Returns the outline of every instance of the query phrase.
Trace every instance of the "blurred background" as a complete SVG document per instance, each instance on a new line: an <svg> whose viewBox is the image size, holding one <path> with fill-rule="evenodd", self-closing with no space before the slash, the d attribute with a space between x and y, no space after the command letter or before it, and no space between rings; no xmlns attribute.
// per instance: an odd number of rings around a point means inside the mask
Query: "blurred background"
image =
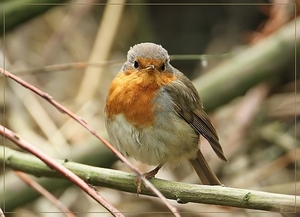
<svg viewBox="0 0 300 217"><path fill-rule="evenodd" d="M296 48L300 43L296 33L298 0L264 1L255 0L248 3L241 1L192 1L188 4L181 0L172 1L173 4L165 4L161 1L99 1L95 0L51 1L34 1L0 0L0 66L49 94L60 103L84 119L96 131L107 138L103 117L105 101L109 84L121 67L126 58L126 54L130 47L141 42L153 42L161 45L168 50L171 60L171 64L192 79L217 130L224 151L229 163L220 161L204 139L201 148L206 158L219 178L226 186L240 188L287 194L299 194L299 172L299 141L297 121L300 111L299 101L300 97L296 92ZM62 159L67 158L75 162L132 172L88 132L68 117L62 114L44 100L12 81L1 76L0 113L1 123L52 157ZM64 216L53 204L28 187L12 170L2 167L1 172L1 207L5 203L6 216ZM30 176L50 191L77 216L111 216L104 209L71 183L58 179L37 178ZM156 198L136 195L99 187L100 194L113 204L127 216L171 216L168 209ZM207 217L220 216L276 216L281 214L193 203L181 205L171 201L184 216L203 216ZM161 170L156 177L190 183L199 183L198 177L187 163L173 170ZM143 173L153 168L130 159ZM1 138L1 145L19 150L16 146Z"/></svg>

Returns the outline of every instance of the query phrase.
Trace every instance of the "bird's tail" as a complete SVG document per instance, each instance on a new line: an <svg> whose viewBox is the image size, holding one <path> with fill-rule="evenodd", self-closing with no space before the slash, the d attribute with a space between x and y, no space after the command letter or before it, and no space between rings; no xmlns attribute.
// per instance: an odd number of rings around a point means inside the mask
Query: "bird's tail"
<svg viewBox="0 0 300 217"><path fill-rule="evenodd" d="M196 159L192 160L190 160L191 165L192 165L199 177L202 183L202 184L209 185L222 185L222 184L211 169L208 164L200 150L198 150L197 157Z"/></svg>

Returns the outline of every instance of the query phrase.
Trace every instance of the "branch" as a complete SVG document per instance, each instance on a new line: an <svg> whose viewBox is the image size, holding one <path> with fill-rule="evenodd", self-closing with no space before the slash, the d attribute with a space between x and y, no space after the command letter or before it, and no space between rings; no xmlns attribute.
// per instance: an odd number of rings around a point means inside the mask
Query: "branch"
<svg viewBox="0 0 300 217"><path fill-rule="evenodd" d="M108 211L114 216L119 216L119 217L123 216L114 206L109 203L94 189L81 179L75 174L62 165L58 163L50 157L30 144L26 141L21 138L16 134L4 127L0 125L0 135L7 138L24 150L28 151L29 152L40 159L46 166L51 168L54 171L58 172L66 178L73 182L75 184L79 187L92 198L100 204Z"/></svg>
<svg viewBox="0 0 300 217"><path fill-rule="evenodd" d="M300 212L300 197L292 195L278 194L244 189L240 189L218 186L213 186L190 184L163 180L152 177L151 182L166 198L175 200L179 203L187 203L189 202L211 204L251 209L279 212ZM137 179L135 175L119 171L89 166L72 162L60 160L56 160L61 164L73 172L91 185L111 188L127 192L136 193L135 179ZM7 167L37 176L63 178L63 176L55 172L41 161L33 156L6 148L0 149L0 163L4 163ZM155 194L143 186L141 194L152 196L155 196Z"/></svg>
<svg viewBox="0 0 300 217"><path fill-rule="evenodd" d="M70 210L53 195L48 191L40 185L35 181L31 179L26 175L23 173L19 171L15 171L15 174L29 186L34 189L49 200L52 204L56 206L62 213L68 217L76 217Z"/></svg>

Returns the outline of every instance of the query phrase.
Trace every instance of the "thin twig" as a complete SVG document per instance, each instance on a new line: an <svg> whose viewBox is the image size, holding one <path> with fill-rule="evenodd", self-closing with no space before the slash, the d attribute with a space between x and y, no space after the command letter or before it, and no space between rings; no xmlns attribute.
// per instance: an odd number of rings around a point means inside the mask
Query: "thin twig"
<svg viewBox="0 0 300 217"><path fill-rule="evenodd" d="M117 60L113 61L95 62L78 62L68 63L49 65L47 66L34 68L22 70L14 70L13 73L18 75L39 73L44 73L58 71L66 70L79 69L84 69L87 67L102 67L110 65L123 63L125 60L119 61L121 60Z"/></svg>
<svg viewBox="0 0 300 217"><path fill-rule="evenodd" d="M107 141L94 131L83 119L79 117L69 110L54 100L52 98L50 95L44 92L33 86L16 76L5 70L1 68L0 69L0 73L1 73L7 77L15 81L24 87L30 90L43 98L56 108L62 113L66 114L80 124L97 138L105 145L123 162L133 171L137 174L138 178L142 180L146 187L148 188L157 195L170 210L174 215L175 216L180 216L176 208L172 206L162 194L162 193L155 188L132 163L131 163Z"/></svg>
<svg viewBox="0 0 300 217"><path fill-rule="evenodd" d="M58 163L50 157L43 152L39 150L13 132L6 128L2 126L0 126L0 134L7 138L24 150L26 150L40 159L49 166L59 172L78 186L100 204L108 211L114 216L120 217L124 217L123 216L119 210L118 210L112 205L103 198L92 188L89 185L76 175L65 167Z"/></svg>
<svg viewBox="0 0 300 217"><path fill-rule="evenodd" d="M224 59L229 58L233 55L232 54L230 51L229 53L217 54L198 54L192 55L194 54L184 55L170 55L170 60L185 60L183 61L190 60L209 60Z"/></svg>
<svg viewBox="0 0 300 217"><path fill-rule="evenodd" d="M15 171L15 174L20 178L28 185L33 188L42 195L46 198L51 202L68 217L75 217L75 215L62 203L56 198L48 191L36 182L28 177L27 175L19 171Z"/></svg>

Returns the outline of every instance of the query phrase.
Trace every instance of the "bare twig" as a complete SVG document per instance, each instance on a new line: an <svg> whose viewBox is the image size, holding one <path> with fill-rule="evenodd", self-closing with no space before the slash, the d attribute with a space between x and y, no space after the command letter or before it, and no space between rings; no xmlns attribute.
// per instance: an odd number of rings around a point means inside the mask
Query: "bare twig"
<svg viewBox="0 0 300 217"><path fill-rule="evenodd" d="M120 211L116 209L113 205L110 204L103 198L92 188L85 182L80 178L72 172L51 158L41 151L36 148L13 132L2 126L0 128L0 133L3 137L4 136L10 140L23 149L29 152L37 157L47 164L49 166L59 172L78 186L100 204L108 211L114 216L118 216L119 217L123 216Z"/></svg>
<svg viewBox="0 0 300 217"><path fill-rule="evenodd" d="M177 211L175 207L173 207L159 191L148 181L136 167L132 164L119 152L109 143L92 129L83 119L79 117L57 102L48 94L31 85L18 77L5 70L1 68L0 69L0 73L1 73L6 76L15 81L24 87L30 89L30 90L43 98L51 104L61 112L66 114L72 118L86 129L91 133L110 149L120 160L130 167L130 169L136 173L137 175L143 182L147 188L151 189L163 202L172 212L175 216L180 216Z"/></svg>
<svg viewBox="0 0 300 217"><path fill-rule="evenodd" d="M63 204L48 191L45 189L43 187L23 173L19 171L15 171L16 175L20 178L30 186L40 193L42 195L45 197L61 210L67 217L75 217L75 215Z"/></svg>
<svg viewBox="0 0 300 217"><path fill-rule="evenodd" d="M114 64L119 64L124 62L126 60L119 61L115 60L117 61L113 61L95 62L81 62L67 63L51 65L46 66L22 70L14 70L13 73L19 75L27 74L40 73L52 72L57 71L66 70L79 69L83 69L87 67L102 67Z"/></svg>

